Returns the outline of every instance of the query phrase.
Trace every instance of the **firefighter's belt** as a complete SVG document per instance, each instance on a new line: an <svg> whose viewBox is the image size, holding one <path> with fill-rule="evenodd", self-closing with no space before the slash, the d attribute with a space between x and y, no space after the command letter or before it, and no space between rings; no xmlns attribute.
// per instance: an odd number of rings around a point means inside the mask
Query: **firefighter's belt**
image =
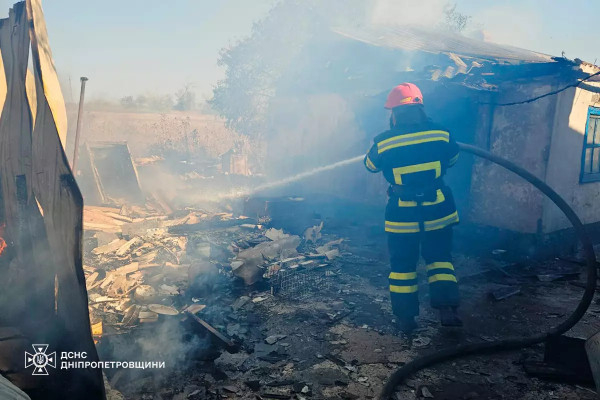
<svg viewBox="0 0 600 400"><path fill-rule="evenodd" d="M444 183L442 179L437 179L430 184L426 186L391 185L388 187L388 196L401 199L403 201L414 201L418 203L429 202L434 202L437 198L437 190L443 187Z"/></svg>

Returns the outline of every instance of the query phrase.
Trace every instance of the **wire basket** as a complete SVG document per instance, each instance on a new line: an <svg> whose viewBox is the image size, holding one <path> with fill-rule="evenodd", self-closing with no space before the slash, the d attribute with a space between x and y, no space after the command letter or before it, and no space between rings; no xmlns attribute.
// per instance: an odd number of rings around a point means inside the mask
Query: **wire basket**
<svg viewBox="0 0 600 400"><path fill-rule="evenodd" d="M278 296L292 298L296 299L305 297L316 292L329 289L331 285L331 277L333 273L330 268L322 267L315 267L312 268L281 269L271 276L271 294Z"/></svg>

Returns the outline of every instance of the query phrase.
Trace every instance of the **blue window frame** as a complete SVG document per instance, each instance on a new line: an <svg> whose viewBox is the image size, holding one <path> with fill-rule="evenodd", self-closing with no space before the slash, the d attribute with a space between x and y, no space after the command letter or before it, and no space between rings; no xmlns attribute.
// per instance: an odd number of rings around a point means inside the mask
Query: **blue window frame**
<svg viewBox="0 0 600 400"><path fill-rule="evenodd" d="M582 183L600 181L600 108L594 107L589 107L588 112L585 134L583 144L583 149L581 165L580 182Z"/></svg>

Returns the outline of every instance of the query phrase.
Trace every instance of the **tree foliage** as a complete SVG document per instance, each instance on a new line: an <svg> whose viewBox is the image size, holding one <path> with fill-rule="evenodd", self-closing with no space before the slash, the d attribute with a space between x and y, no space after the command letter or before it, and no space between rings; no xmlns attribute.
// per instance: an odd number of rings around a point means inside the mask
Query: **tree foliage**
<svg viewBox="0 0 600 400"><path fill-rule="evenodd" d="M164 112L172 110L189 111L196 108L196 95L191 84L187 84L174 94L175 101L172 95L168 94L158 95L160 94L143 94L135 96L125 96L120 99L119 103L122 108L134 111L159 112Z"/></svg>
<svg viewBox="0 0 600 400"><path fill-rule="evenodd" d="M195 94L192 89L192 84L187 84L175 94L175 104L173 105L173 109L181 111L188 111L194 109L196 100Z"/></svg>
<svg viewBox="0 0 600 400"><path fill-rule="evenodd" d="M265 18L254 25L250 36L222 50L217 64L225 68L225 79L219 81L209 102L216 111L227 120L228 127L241 133L253 136L260 136L265 125L265 120L270 101L275 96L278 83L288 69L294 65L294 59L300 52L308 40L321 34L333 24L334 20L346 15L344 10L353 10L352 4L357 0L348 1L336 0L325 2L317 0L285 0L278 3Z"/></svg>
<svg viewBox="0 0 600 400"><path fill-rule="evenodd" d="M250 36L223 49L220 54L218 65L225 68L225 78L217 83L209 103L214 110L227 121L227 127L242 134L260 137L264 132L268 116L268 109L277 92L278 84L287 74L295 65L296 58L310 40L318 40L320 35L324 35L333 27L340 25L359 25L369 20L369 10L375 1L355 0L280 0L265 18L254 24ZM448 4L443 11L446 20L440 23L447 29L457 32L464 30L471 18L458 12L455 5Z"/></svg>
<svg viewBox="0 0 600 400"><path fill-rule="evenodd" d="M464 31L467 27L471 21L472 17L461 13L457 11L457 6L455 2L455 4L447 3L444 8L443 12L444 18L443 26L447 29L453 32L460 33Z"/></svg>
<svg viewBox="0 0 600 400"><path fill-rule="evenodd" d="M162 112L170 110L173 108L173 101L171 95L165 95L143 94L145 95L131 96L125 96L120 99L119 102L122 108L130 110L143 111L149 111Z"/></svg>

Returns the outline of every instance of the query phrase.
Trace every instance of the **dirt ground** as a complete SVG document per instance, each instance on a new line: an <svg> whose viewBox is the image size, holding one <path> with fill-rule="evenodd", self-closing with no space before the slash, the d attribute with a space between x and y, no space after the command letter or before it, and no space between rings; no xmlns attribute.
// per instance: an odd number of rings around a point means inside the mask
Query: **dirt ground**
<svg viewBox="0 0 600 400"><path fill-rule="evenodd" d="M301 297L272 296L267 287L249 288L223 280L213 288L213 295L206 298L207 310L213 310L205 318L241 344L238 352L222 351L202 361L188 360L179 367L132 379L108 380L129 399L344 399L363 399L376 398L386 380L394 370L417 357L454 344L497 340L505 337L538 334L559 323L574 309L584 290L577 285L585 281L585 274L570 274L573 279L542 282L535 276L553 271L581 271L582 267L571 262L555 260L543 263L504 264L491 254L489 260L456 254L455 262L463 300L460 312L464 321L464 329L440 329L437 316L429 306L426 285L421 282L421 313L418 319L421 328L411 337L396 334L387 289L388 267L383 249L374 240L343 232L350 239L327 280L308 288ZM396 399L595 399L593 385L577 385L551 382L528 376L522 367L525 361L543 359L543 345L499 354L461 358L420 371L398 388ZM587 338L600 329L600 305L594 302L583 319L568 335ZM499 301L491 299L490 291L505 286L518 287L520 293ZM421 265L419 272L421 281L425 279Z"/></svg>

